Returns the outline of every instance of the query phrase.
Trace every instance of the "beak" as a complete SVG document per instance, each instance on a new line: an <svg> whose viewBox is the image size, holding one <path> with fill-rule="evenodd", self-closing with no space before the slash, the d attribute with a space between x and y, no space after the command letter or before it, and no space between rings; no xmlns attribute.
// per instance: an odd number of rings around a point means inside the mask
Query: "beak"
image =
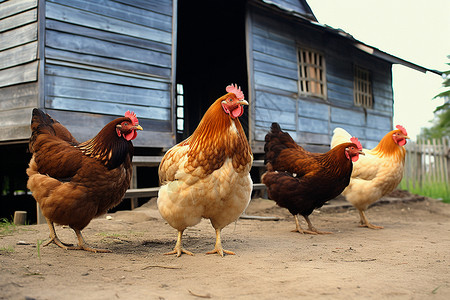
<svg viewBox="0 0 450 300"><path fill-rule="evenodd" d="M143 130L143 128L139 125L137 125L133 127L135 128L133 129L138 130Z"/></svg>
<svg viewBox="0 0 450 300"><path fill-rule="evenodd" d="M359 154L364 155L366 154L361 150L359 150Z"/></svg>
<svg viewBox="0 0 450 300"><path fill-rule="evenodd" d="M406 139L411 139L407 136L403 137Z"/></svg>
<svg viewBox="0 0 450 300"><path fill-rule="evenodd" d="M240 100L238 103L242 105L249 105L249 103L245 100Z"/></svg>

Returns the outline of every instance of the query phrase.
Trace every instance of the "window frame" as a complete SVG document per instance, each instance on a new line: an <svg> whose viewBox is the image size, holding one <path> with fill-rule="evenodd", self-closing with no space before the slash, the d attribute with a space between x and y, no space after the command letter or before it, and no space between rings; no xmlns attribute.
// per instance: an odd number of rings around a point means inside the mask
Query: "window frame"
<svg viewBox="0 0 450 300"><path fill-rule="evenodd" d="M326 62L324 54L320 51L299 45L297 48L298 72L298 90L300 95L323 99L327 101L327 91L326 68ZM315 92L318 87L319 92ZM308 76L313 73L312 77ZM320 76L316 76L318 72ZM317 57L320 60L317 62Z"/></svg>
<svg viewBox="0 0 450 300"><path fill-rule="evenodd" d="M373 109L374 105L373 87L372 80L372 74L370 70L363 67L355 64L353 70L353 85L354 105L358 107L369 109Z"/></svg>

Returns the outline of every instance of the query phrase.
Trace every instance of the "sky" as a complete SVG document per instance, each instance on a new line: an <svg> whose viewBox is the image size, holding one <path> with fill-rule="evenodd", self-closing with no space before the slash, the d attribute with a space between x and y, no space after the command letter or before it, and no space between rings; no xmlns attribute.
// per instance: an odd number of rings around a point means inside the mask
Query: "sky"
<svg viewBox="0 0 450 300"><path fill-rule="evenodd" d="M427 1L411 0L306 0L320 23L344 30L358 40L390 54L424 67L441 71L450 70L450 61L447 57L450 53L450 0L431 0ZM394 117L394 125L401 124L406 128L411 139L415 140L422 127L430 127L434 109L444 102L440 99L431 99L436 95L445 90L442 86L443 78L431 72L424 73L399 65L393 65Z"/></svg>

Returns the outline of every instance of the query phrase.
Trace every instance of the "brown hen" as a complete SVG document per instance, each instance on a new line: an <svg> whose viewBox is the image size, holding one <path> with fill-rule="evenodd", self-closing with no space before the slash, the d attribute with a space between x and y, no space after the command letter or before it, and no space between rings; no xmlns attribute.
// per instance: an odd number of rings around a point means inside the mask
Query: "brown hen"
<svg viewBox="0 0 450 300"><path fill-rule="evenodd" d="M352 171L353 163L358 160L360 154L365 154L361 151L362 147L357 138L352 138L352 142L345 143L323 154L308 152L296 143L288 133L282 131L278 123L273 123L269 132L265 138L265 157L267 172L263 174L262 181L267 187L269 198L273 200L281 207L287 208L294 217L296 224L296 230L300 233L318 234L325 233L314 228L309 220L309 216L314 209L322 207L325 202L339 195L349 183ZM298 214L304 216L310 230L303 230L298 220Z"/></svg>
<svg viewBox="0 0 450 300"><path fill-rule="evenodd" d="M29 177L27 185L40 207L47 221L50 231L50 240L45 244L54 243L63 249L72 250L80 249L95 252L111 252L108 250L91 248L86 245L81 232L89 223L93 219L120 203L130 183L132 172L133 145L131 141L136 137L136 130L142 130L134 113L126 112L125 117L117 118L109 123L93 138L80 144L64 126L39 109L34 109L31 124L32 133L29 145L30 152L33 153L27 172ZM78 240L78 246L73 246L61 242L56 234L54 223L70 226L76 233Z"/></svg>

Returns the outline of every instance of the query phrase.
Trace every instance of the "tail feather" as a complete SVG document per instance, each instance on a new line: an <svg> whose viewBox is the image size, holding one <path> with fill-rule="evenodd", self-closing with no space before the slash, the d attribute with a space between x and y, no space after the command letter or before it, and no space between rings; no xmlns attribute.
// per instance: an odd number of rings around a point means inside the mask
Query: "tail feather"
<svg viewBox="0 0 450 300"><path fill-rule="evenodd" d="M69 142L70 144L75 145L79 144L78 142L64 126L44 112L38 108L34 108L32 113L31 126L32 136L31 134L29 145L30 151L33 152L33 145L36 140L37 136L41 134L47 134L58 137L65 141Z"/></svg>
<svg viewBox="0 0 450 300"><path fill-rule="evenodd" d="M264 152L265 150L265 164L269 163L273 164L276 160L281 151L287 148L301 148L292 138L287 132L283 132L280 127L279 123L272 123L270 131L266 134L265 139Z"/></svg>
<svg viewBox="0 0 450 300"><path fill-rule="evenodd" d="M336 146L340 144L351 142L351 140L350 140L352 136L345 130L341 128L338 127L334 129L332 138L330 148L334 148Z"/></svg>

